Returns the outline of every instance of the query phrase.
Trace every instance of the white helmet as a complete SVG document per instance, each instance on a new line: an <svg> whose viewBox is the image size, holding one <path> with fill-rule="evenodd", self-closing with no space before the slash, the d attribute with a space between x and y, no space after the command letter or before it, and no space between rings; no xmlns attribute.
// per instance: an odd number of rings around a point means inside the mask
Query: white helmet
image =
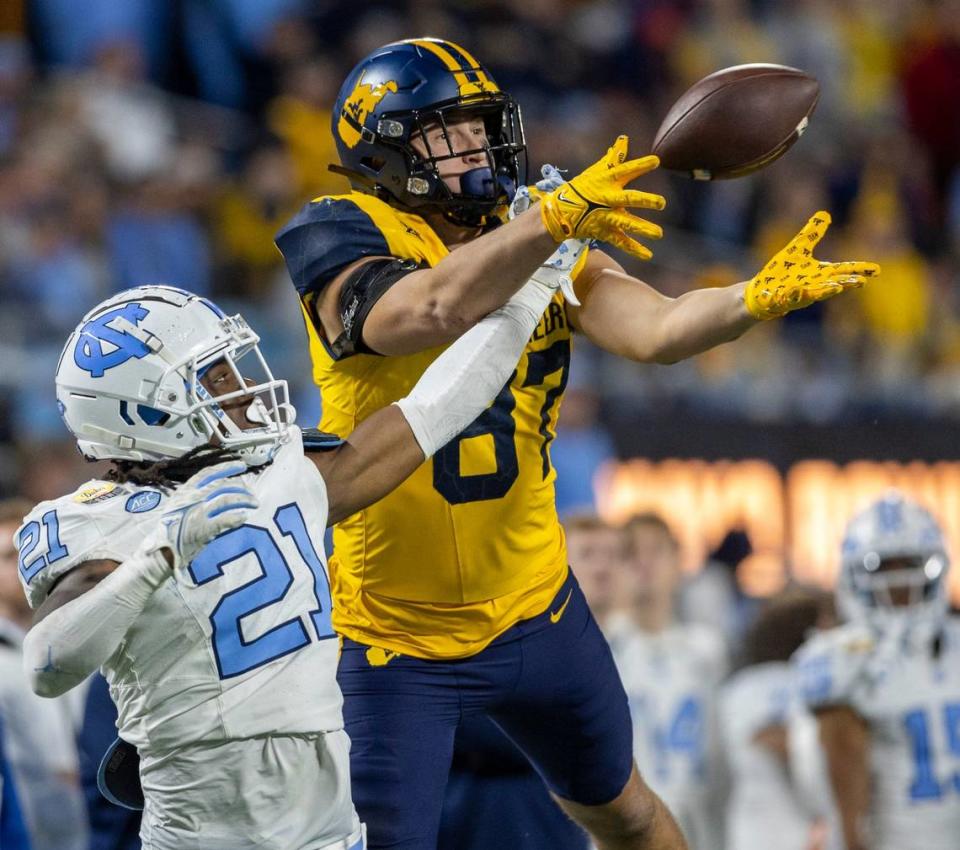
<svg viewBox="0 0 960 850"><path fill-rule="evenodd" d="M930 633L938 628L948 610L947 583L949 561L941 529L929 511L895 491L890 491L852 519L847 527L842 546L842 560L837 592L838 604L845 619L868 622L880 631L898 623L901 627L920 628Z"/></svg>
<svg viewBox="0 0 960 850"><path fill-rule="evenodd" d="M198 447L211 443L231 450L253 467L272 459L296 413L289 403L286 382L274 378L258 347L259 338L240 315L228 317L209 300L169 286L141 286L121 293L99 304L86 315L65 344L56 372L56 391L59 409L82 454L91 458L150 462L179 457ZM213 397L198 380L209 366L222 361L228 365L243 389ZM256 428L239 428L221 407L222 402L250 396L252 401L245 415ZM247 357L242 369L257 369L256 379L245 378L238 361Z"/></svg>

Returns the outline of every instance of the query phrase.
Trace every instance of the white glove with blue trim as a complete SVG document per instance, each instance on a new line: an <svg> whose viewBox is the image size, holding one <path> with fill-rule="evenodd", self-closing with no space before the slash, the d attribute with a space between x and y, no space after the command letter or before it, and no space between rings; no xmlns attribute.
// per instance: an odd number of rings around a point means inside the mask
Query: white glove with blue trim
<svg viewBox="0 0 960 850"><path fill-rule="evenodd" d="M175 495L166 506L156 530L145 543L145 552L153 552L163 548L169 550L174 558L173 569L189 564L208 542L224 532L243 524L259 503L258 499L239 477L248 471L247 465L239 460L209 466L195 474L175 491Z"/></svg>
<svg viewBox="0 0 960 850"><path fill-rule="evenodd" d="M537 199L539 193L552 191L564 183L565 179L559 169L548 163L541 167L542 179L536 182L533 194L528 186L521 186L517 191L508 211L508 218L511 220L528 209ZM569 272L575 267L584 251L592 245L592 240L574 239L567 239L559 245L556 251L542 265L563 272ZM572 278L566 273L559 277L559 287L565 298L572 305L581 306L574 291Z"/></svg>

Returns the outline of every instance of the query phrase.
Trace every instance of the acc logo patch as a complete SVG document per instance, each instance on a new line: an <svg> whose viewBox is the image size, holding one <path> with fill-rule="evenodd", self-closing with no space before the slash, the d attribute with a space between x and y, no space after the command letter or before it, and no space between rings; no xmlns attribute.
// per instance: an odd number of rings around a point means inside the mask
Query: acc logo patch
<svg viewBox="0 0 960 850"><path fill-rule="evenodd" d="M346 99L338 121L337 130L340 137L349 148L355 147L361 139L361 131L368 116L388 93L395 93L399 90L396 81L391 80L381 83L363 83L364 71L353 90Z"/></svg>
<svg viewBox="0 0 960 850"><path fill-rule="evenodd" d="M152 510L158 505L161 500L162 496L160 492L155 490L146 490L134 494L129 497L125 505L125 510L130 513L144 513Z"/></svg>
<svg viewBox="0 0 960 850"><path fill-rule="evenodd" d="M94 504L106 501L117 496L124 494L126 490L114 483L108 482L98 482L81 488L73 496L73 501L83 504Z"/></svg>

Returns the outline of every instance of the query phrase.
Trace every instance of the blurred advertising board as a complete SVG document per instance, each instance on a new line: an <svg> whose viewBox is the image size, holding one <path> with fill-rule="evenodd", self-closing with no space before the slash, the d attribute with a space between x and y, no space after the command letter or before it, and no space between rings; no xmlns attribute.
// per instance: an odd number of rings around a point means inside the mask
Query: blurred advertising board
<svg viewBox="0 0 960 850"><path fill-rule="evenodd" d="M778 590L792 576L799 581L831 588L837 571L843 528L852 515L891 486L920 501L934 513L943 527L951 557L956 558L960 552L960 462L898 462L802 460L781 471L765 460L709 461L692 459L632 460L605 465L594 480L599 514L609 521L621 522L634 513L656 511L670 524L682 544L685 570L695 573L730 531L741 530L748 535L754 552L738 567L737 576L745 592L765 596ZM960 606L960 569L951 570L951 593L954 604Z"/></svg>

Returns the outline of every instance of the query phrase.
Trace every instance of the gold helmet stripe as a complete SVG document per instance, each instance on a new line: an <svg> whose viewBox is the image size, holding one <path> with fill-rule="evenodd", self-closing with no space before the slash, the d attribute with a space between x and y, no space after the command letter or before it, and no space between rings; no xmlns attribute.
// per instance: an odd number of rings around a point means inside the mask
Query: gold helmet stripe
<svg viewBox="0 0 960 850"><path fill-rule="evenodd" d="M440 43L424 39L411 40L412 43L429 51L439 58L452 73L458 85L461 96L496 92L500 90L479 68L463 68L461 63ZM469 79L468 75L477 77L475 83Z"/></svg>
<svg viewBox="0 0 960 850"><path fill-rule="evenodd" d="M465 63L473 72L476 80L485 91L498 91L498 87L487 75L478 61L467 51L459 45L453 42L445 41L443 45L448 52L459 54L461 61Z"/></svg>

